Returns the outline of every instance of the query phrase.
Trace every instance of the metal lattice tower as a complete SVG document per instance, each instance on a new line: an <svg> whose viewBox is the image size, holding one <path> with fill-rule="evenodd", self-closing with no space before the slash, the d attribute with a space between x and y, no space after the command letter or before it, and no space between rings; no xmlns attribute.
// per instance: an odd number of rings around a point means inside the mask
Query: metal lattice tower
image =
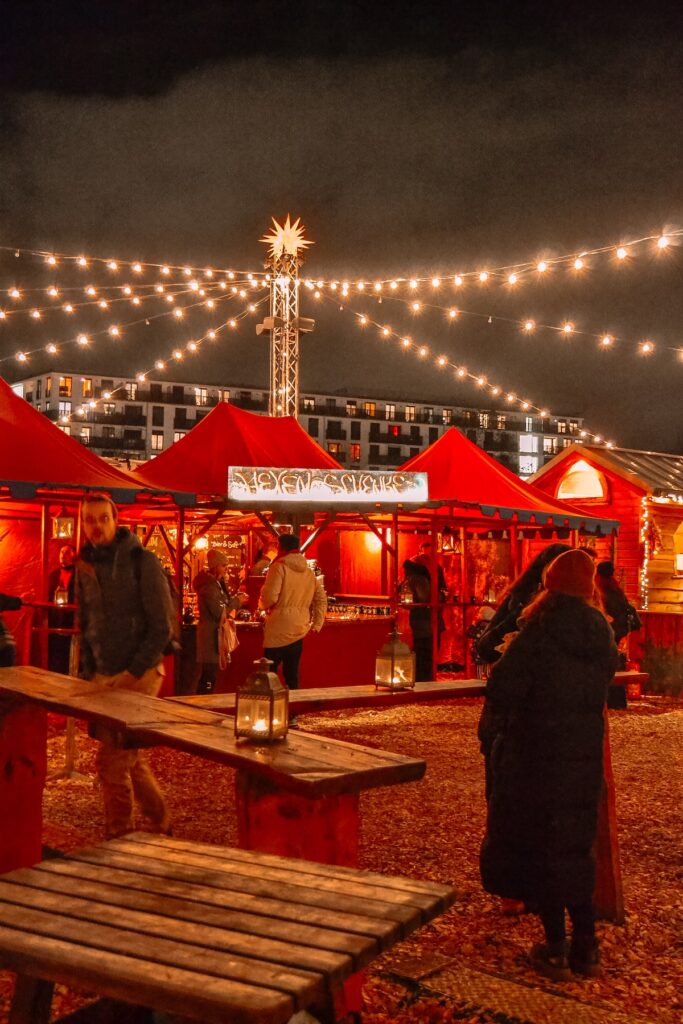
<svg viewBox="0 0 683 1024"><path fill-rule="evenodd" d="M284 252L273 259L270 295L270 308L272 320L270 355L270 389L269 414L298 416L299 408L299 338L298 315L298 261L296 257Z"/></svg>
<svg viewBox="0 0 683 1024"><path fill-rule="evenodd" d="M289 214L283 226L273 219L273 232L260 240L270 244L268 267L271 275L270 292L270 315L256 328L259 334L266 330L270 331L271 338L270 357L270 388L269 415L289 415L298 418L299 410L299 335L313 330L314 321L300 318L298 309L299 295L299 283L298 272L303 261L302 251L312 243L303 239L303 228L297 219L292 225Z"/></svg>

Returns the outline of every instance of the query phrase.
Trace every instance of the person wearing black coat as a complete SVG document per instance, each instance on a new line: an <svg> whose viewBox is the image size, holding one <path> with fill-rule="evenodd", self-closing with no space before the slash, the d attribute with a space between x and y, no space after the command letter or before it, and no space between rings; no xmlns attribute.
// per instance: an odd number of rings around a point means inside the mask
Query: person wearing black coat
<svg viewBox="0 0 683 1024"><path fill-rule="evenodd" d="M594 977L600 973L592 900L595 878L593 852L602 779L603 717L607 687L617 666L617 652L611 627L595 602L594 563L584 551L570 550L551 562L544 575L545 591L525 610L520 630L491 671L486 694L500 727L491 752L491 786L485 839L481 847L480 864L483 887L491 893L538 906L547 942L532 949L532 962L538 971L557 980L568 980L571 970ZM565 907L574 927L569 958L565 933Z"/></svg>

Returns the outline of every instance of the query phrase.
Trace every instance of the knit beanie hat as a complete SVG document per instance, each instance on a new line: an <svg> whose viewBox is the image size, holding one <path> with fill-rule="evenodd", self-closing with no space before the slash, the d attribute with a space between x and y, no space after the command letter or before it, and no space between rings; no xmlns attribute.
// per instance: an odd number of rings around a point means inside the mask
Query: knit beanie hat
<svg viewBox="0 0 683 1024"><path fill-rule="evenodd" d="M228 564L228 558L225 553L216 548L211 548L207 554L207 564L210 570L211 569Z"/></svg>
<svg viewBox="0 0 683 1024"><path fill-rule="evenodd" d="M547 590L587 599L592 597L594 589L595 566L592 558L582 550L576 549L565 552L552 561L545 571L544 578L544 585Z"/></svg>

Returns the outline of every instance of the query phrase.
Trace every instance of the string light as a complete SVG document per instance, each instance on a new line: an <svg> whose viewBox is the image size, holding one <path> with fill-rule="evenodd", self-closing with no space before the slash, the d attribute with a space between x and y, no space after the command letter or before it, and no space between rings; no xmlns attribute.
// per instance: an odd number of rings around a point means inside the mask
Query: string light
<svg viewBox="0 0 683 1024"><path fill-rule="evenodd" d="M456 377L461 380L469 379L480 388L487 388L492 397L497 397L503 394L503 389L498 385L488 384L486 376L480 373L471 372L465 367L450 362L446 356L440 355L434 358L434 364L439 370L449 366L453 369ZM359 313L353 310L349 310L361 327L371 323L375 326L383 337L394 337L405 351L413 347L412 339L407 336L402 336L388 325L380 325L366 313ZM538 414L541 419L548 419L552 417L548 409L537 405L528 398L521 399L512 391L505 391L506 402L510 405L516 405L525 412L532 411ZM429 348L425 345L418 345L415 350L418 357L425 360L429 355ZM584 429L582 436L592 438L596 444L602 441L601 436ZM343 310L348 307L337 307Z"/></svg>

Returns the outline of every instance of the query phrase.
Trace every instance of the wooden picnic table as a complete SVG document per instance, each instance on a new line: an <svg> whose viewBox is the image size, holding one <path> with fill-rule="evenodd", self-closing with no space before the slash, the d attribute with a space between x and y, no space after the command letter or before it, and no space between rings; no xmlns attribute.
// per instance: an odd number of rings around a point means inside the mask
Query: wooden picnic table
<svg viewBox="0 0 683 1024"><path fill-rule="evenodd" d="M48 1024L54 983L79 986L109 998L216 1024L283 1024L298 1010L307 1009L326 1024L335 1020L335 1002L345 981L403 938L450 907L455 895L449 886L139 833L121 838L0 877L0 966L19 973L11 1016L12 1024Z"/></svg>
<svg viewBox="0 0 683 1024"><path fill-rule="evenodd" d="M0 872L32 863L40 859L42 824L41 802L46 768L46 709L103 725L118 734L122 746L161 745L192 753L235 768L239 844L244 848L350 865L357 864L359 832L359 795L364 789L419 780L427 769L424 760L292 730L283 742L259 745L235 739L232 719L177 702L111 689L36 668L20 666L0 670L0 710L5 726L0 733L0 753L7 770L0 775L0 820L14 824L0 831Z"/></svg>

